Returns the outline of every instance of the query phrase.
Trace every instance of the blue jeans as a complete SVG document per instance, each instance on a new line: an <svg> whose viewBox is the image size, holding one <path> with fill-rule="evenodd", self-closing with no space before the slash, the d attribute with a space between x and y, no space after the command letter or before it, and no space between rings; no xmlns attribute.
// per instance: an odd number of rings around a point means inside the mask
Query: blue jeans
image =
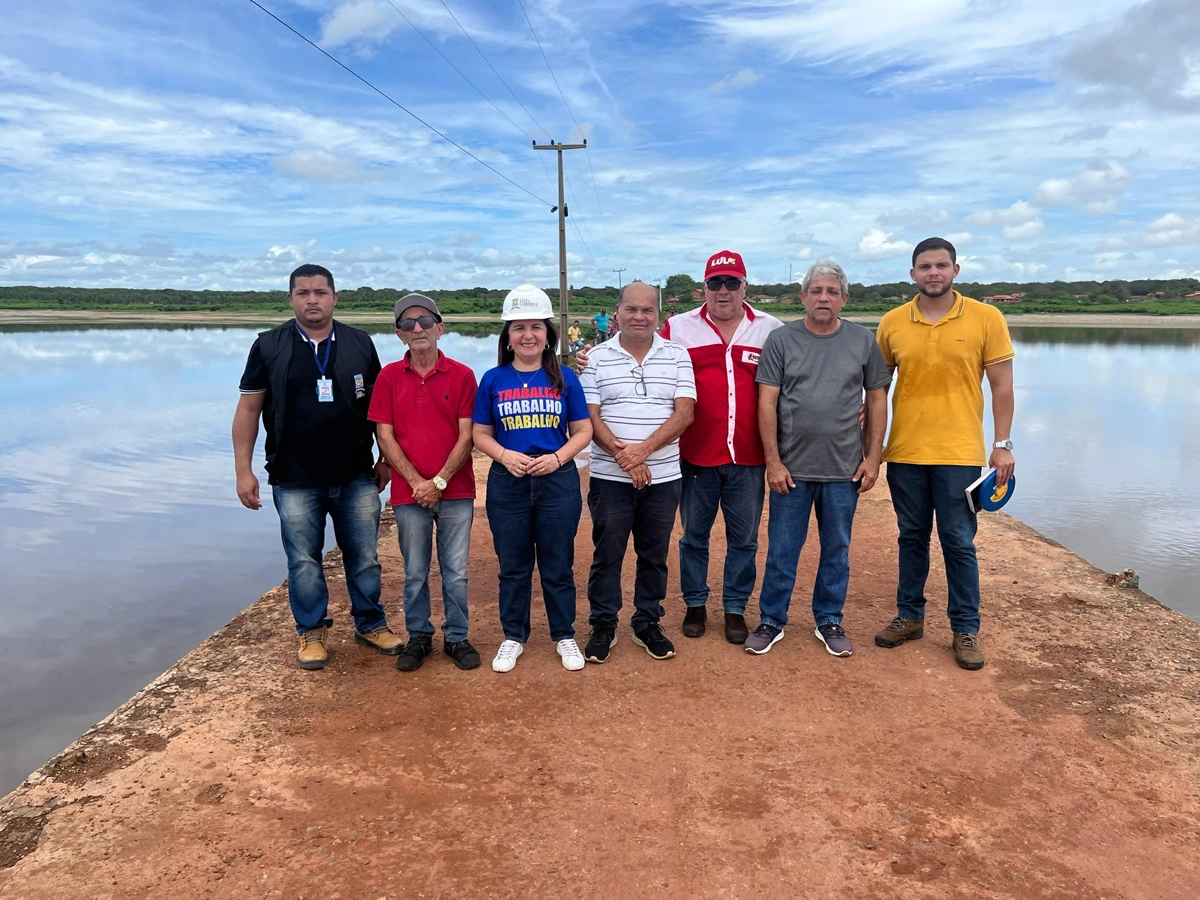
<svg viewBox="0 0 1200 900"><path fill-rule="evenodd" d="M407 631L410 640L414 637L432 637L429 577L435 525L437 533L437 554L441 577L445 619L442 625L444 639L448 642L466 641L468 630L468 564L475 503L472 499L438 500L430 509L415 503L394 506L399 546L404 562L405 577L404 604Z"/></svg>
<svg viewBox="0 0 1200 900"><path fill-rule="evenodd" d="M858 502L857 483L796 481L796 486L785 495L771 491L768 527L768 552L760 600L761 622L781 629L787 624L790 601L796 578L799 559L808 533L810 513L815 507L820 547L820 555L812 596L812 610L816 625L841 624L850 573L849 558L852 524Z"/></svg>
<svg viewBox="0 0 1200 900"><path fill-rule="evenodd" d="M709 538L719 505L724 516L726 549L723 571L722 603L725 613L743 614L749 597L755 586L758 539L765 494L765 465L745 466L732 463L713 467L695 466L681 459L682 479L680 516L683 533L679 543L681 591L687 607L705 606L710 590L707 581L709 562Z"/></svg>
<svg viewBox="0 0 1200 900"><path fill-rule="evenodd" d="M377 484L371 476L363 475L343 484L323 486L273 485L272 494L279 515L283 545L288 563L288 597L298 633L303 634L333 624L328 615L328 590L323 570L323 557L326 517L332 519L337 544L341 551L355 629L364 634L387 626L381 599L381 569L376 552L381 506Z"/></svg>
<svg viewBox="0 0 1200 900"><path fill-rule="evenodd" d="M486 507L499 566L499 611L505 638L523 643L529 638L533 566L536 560L552 639L558 641L575 637L576 588L573 570L575 539L582 510L582 499L578 469L571 461L549 475L515 477L502 464L494 463L489 472Z"/></svg>
<svg viewBox="0 0 1200 900"><path fill-rule="evenodd" d="M899 569L897 591L897 609L900 616L913 621L924 621L926 601L924 591L930 564L930 538L935 517L945 565L948 593L948 614L953 632L977 634L980 626L979 606L980 602L978 565L974 543L977 527L976 515L970 511L964 491L982 471L976 466L925 465L888 463L886 476L899 526Z"/></svg>

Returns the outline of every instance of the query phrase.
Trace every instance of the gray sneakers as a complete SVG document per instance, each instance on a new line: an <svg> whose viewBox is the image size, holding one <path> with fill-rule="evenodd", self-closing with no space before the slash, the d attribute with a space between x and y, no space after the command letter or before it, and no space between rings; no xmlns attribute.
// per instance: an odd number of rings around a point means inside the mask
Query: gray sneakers
<svg viewBox="0 0 1200 900"><path fill-rule="evenodd" d="M766 654L774 644L781 640L784 635L784 630L765 623L759 625L757 629L744 640L744 647L746 651L758 655Z"/></svg>
<svg viewBox="0 0 1200 900"><path fill-rule="evenodd" d="M829 654L840 657L849 657L852 653L853 647L845 632L839 624L833 623L827 623L816 627L814 634L824 645Z"/></svg>

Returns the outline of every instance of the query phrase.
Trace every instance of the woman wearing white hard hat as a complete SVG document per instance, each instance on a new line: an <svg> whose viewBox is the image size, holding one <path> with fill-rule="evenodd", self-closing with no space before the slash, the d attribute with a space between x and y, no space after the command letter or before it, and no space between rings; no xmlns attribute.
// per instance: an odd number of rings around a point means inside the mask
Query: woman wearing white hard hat
<svg viewBox="0 0 1200 900"><path fill-rule="evenodd" d="M532 575L536 560L551 634L565 669L582 670L585 660L575 640L576 588L573 569L575 539L582 508L580 480L573 458L591 442L592 431L586 401L576 373L559 365L553 307L546 293L533 285L521 285L506 294L502 315L504 326L498 341L498 366L486 372L480 381L473 414L474 445L494 461L488 476L486 507L499 565L499 610L505 638L491 665L496 672L510 672L530 635Z"/></svg>

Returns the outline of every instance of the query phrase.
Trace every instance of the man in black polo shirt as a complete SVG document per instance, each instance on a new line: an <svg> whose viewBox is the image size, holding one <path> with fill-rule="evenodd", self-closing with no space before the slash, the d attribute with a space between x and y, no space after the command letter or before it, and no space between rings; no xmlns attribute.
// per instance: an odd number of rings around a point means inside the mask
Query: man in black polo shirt
<svg viewBox="0 0 1200 900"><path fill-rule="evenodd" d="M381 601L381 571L376 550L381 507L379 493L390 480L387 462L374 463L374 425L367 420L371 390L382 365L367 333L332 320L337 297L331 272L320 266L308 264L297 268L290 277L288 298L296 317L271 331L261 333L250 350L232 430L238 498L246 508L260 509L259 482L251 466L260 415L266 430L266 464L288 562L288 595L300 640L298 664L303 669L321 669L327 663L328 593L322 565L326 519L331 517L342 554L357 642L389 655L400 653L404 643L388 629Z"/></svg>

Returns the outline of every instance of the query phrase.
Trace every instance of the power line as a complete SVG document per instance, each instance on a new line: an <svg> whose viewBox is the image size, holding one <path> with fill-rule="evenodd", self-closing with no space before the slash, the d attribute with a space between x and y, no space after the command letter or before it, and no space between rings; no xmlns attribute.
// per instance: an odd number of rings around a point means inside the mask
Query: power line
<svg viewBox="0 0 1200 900"><path fill-rule="evenodd" d="M523 13L532 34L554 83L567 110L572 119L581 138L584 137L582 130L560 86L538 37L522 0L518 0L519 5Z"/></svg>
<svg viewBox="0 0 1200 900"><path fill-rule="evenodd" d="M444 140L489 170L502 179L539 202L548 206L553 205L504 174L486 162L420 117L338 59L326 51L273 12L265 7L256 0L248 0L254 5L302 40L378 94Z"/></svg>
<svg viewBox="0 0 1200 900"><path fill-rule="evenodd" d="M546 54L522 0L517 0L540 52L553 81L581 139L585 137L581 127L560 85ZM593 187L605 237L606 244L611 254L611 244L608 237L607 229L589 150L585 149L585 156L588 162Z"/></svg>
<svg viewBox="0 0 1200 900"><path fill-rule="evenodd" d="M480 56L513 98L518 103L538 129L549 137L549 132L543 127L518 97L471 36L444 0L440 0L442 5Z"/></svg>
<svg viewBox="0 0 1200 900"><path fill-rule="evenodd" d="M515 128L533 141L533 136L518 124L494 102L434 44L426 34L412 22L392 0L386 0L395 11L448 65Z"/></svg>

